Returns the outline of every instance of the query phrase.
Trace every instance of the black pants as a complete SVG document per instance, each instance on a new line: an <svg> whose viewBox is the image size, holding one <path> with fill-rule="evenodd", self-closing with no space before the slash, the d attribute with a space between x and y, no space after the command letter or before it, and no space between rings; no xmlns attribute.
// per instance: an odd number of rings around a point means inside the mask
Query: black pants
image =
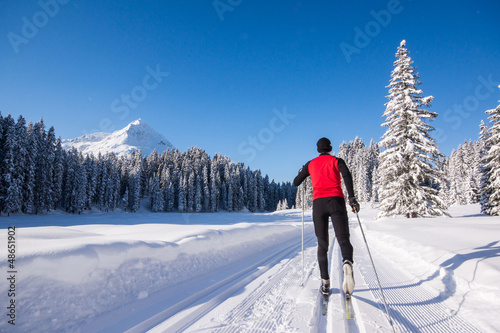
<svg viewBox="0 0 500 333"><path fill-rule="evenodd" d="M341 197L328 197L326 198L318 198L313 201L313 220L316 234L318 241L318 246L317 255L322 279L329 279L328 266L328 261L329 235L328 231L329 223L329 217L331 217L334 229L335 235L340 246L343 259L353 262L353 248L350 242L349 226L345 200Z"/></svg>

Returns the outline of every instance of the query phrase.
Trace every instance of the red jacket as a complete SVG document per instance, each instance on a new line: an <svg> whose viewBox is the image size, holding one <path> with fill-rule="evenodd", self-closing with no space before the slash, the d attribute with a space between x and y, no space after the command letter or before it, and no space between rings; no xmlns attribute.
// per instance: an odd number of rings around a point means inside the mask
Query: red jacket
<svg viewBox="0 0 500 333"><path fill-rule="evenodd" d="M311 176L311 178L313 189L313 200L326 197L340 197L345 198L341 184L341 174L350 197L354 197L352 177L344 161L329 154L323 154L305 164L293 182L295 186L299 186L307 176Z"/></svg>
<svg viewBox="0 0 500 333"><path fill-rule="evenodd" d="M311 177L313 189L313 200L318 198L329 197L344 197L341 185L341 179L340 172L338 168L338 160L334 157L330 155L321 155L309 162L308 170Z"/></svg>

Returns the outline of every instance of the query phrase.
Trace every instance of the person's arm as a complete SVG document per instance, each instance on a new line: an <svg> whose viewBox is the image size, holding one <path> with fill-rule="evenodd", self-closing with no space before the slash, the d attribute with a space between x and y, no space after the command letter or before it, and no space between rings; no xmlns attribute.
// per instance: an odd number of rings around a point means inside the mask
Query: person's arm
<svg viewBox="0 0 500 333"><path fill-rule="evenodd" d="M338 167L344 181L345 186L346 186L349 197L349 204L353 210L353 212L359 212L360 208L360 206L355 197L353 187L353 183L352 176L344 160L339 158L338 159Z"/></svg>
<svg viewBox="0 0 500 333"><path fill-rule="evenodd" d="M349 198L353 198L355 197L353 187L353 183L352 176L344 160L340 158L337 158L338 162L338 168L341 174L348 193Z"/></svg>
<svg viewBox="0 0 500 333"><path fill-rule="evenodd" d="M308 169L309 162L307 162L299 171L298 175L295 178L293 182L294 187L295 186L298 186L310 175Z"/></svg>

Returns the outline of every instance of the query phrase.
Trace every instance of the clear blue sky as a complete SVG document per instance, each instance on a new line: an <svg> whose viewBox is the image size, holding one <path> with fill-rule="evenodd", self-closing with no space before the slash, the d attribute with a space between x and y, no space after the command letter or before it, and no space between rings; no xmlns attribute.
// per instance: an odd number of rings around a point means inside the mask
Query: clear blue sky
<svg viewBox="0 0 500 333"><path fill-rule="evenodd" d="M47 125L54 125L58 137L73 138L89 132L116 130L141 117L182 151L192 146L203 147L211 156L219 152L262 172L279 181L292 180L303 163L316 156L315 143L322 135L331 138L335 151L341 142L360 137L368 144L371 138L378 140L386 130L380 126L397 46L403 38L420 73L424 94L436 97L430 110L440 114L433 125L441 130L435 134L442 152L447 155L464 140L476 139L481 119L486 120L485 110L497 107L500 96L500 1L268 1L247 0L167 1L128 1L22 0L2 2L0 6L0 110L4 116L9 112L15 117L22 113L29 122L44 119Z"/></svg>

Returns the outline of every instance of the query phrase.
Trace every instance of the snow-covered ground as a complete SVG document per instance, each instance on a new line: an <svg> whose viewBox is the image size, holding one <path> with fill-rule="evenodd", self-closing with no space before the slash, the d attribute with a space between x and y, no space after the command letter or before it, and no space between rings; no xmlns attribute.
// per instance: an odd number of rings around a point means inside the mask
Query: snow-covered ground
<svg viewBox="0 0 500 333"><path fill-rule="evenodd" d="M339 257L332 230L331 259L332 294L327 317L320 316L318 295L319 273L316 262L316 242L309 212L306 212L304 266L302 262L301 210L291 210L264 214L237 213L194 214L156 213L92 213L78 216L56 213L43 216L13 216L0 218L2 244L8 240L8 226L15 226L15 269L9 268L6 245L0 252L0 270L9 278L14 270L15 280L13 285L5 277L0 285L0 295L5 313L0 321L1 332L179 332L306 332L347 330L353 332L391 332L358 223L354 215L350 214L352 238L355 249L355 277L357 285L353 298L355 321L344 320L343 305L339 291ZM408 219L401 217L375 220L378 211L364 204L360 216L397 332L500 332L500 218L481 215L477 205L450 208L451 218ZM7 306L15 299L15 326L10 325ZM15 287L15 296L8 296L11 288Z"/></svg>

